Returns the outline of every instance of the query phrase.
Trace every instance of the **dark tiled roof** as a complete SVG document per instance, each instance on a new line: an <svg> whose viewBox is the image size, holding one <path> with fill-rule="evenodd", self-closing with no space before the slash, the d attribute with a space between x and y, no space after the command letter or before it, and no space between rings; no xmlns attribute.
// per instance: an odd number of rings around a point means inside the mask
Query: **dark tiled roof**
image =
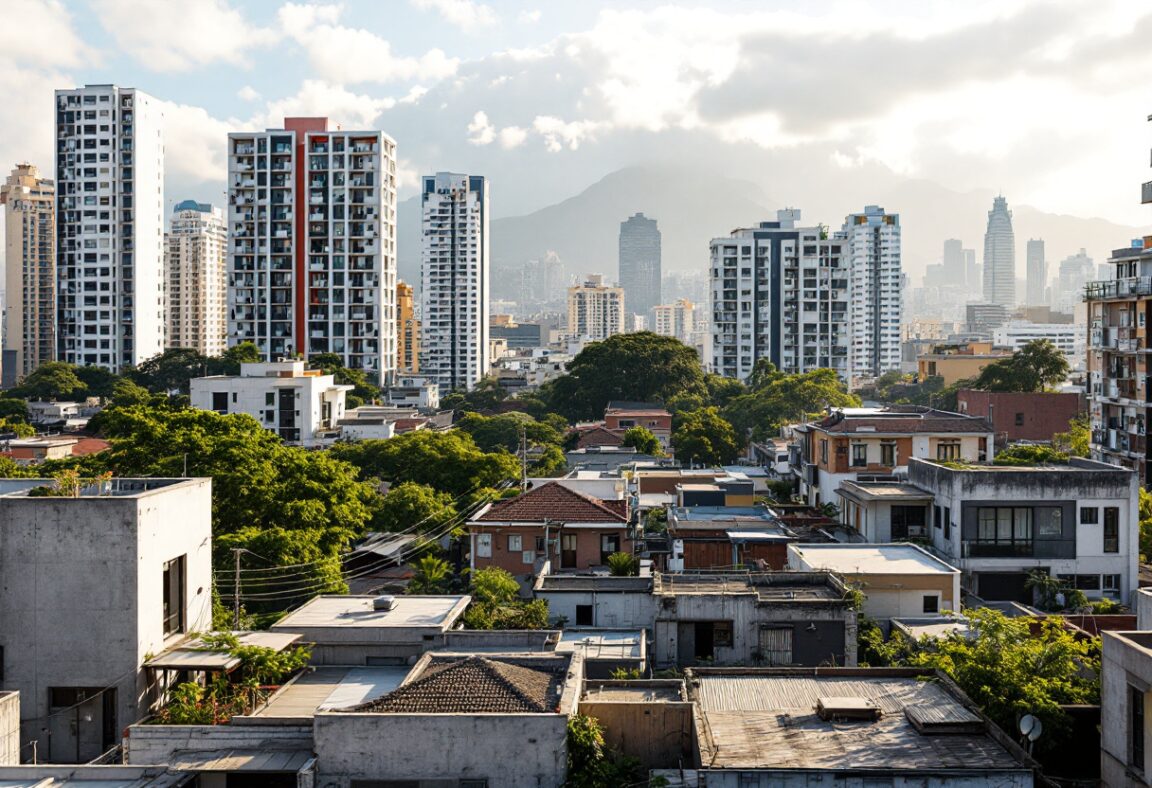
<svg viewBox="0 0 1152 788"><path fill-rule="evenodd" d="M580 431L577 443L577 448L584 448L592 446L619 446L622 444L623 436L621 432L610 430L601 426L598 426Z"/></svg>
<svg viewBox="0 0 1152 788"><path fill-rule="evenodd" d="M632 411L665 411L666 407L662 403L616 400L614 401L609 401L606 406L606 412L619 411L625 410Z"/></svg>
<svg viewBox="0 0 1152 788"><path fill-rule="evenodd" d="M542 522L547 519L562 522L600 522L626 524L628 519L627 500L601 500L570 489L557 482L547 482L514 498L494 503L476 520L480 522Z"/></svg>
<svg viewBox="0 0 1152 788"><path fill-rule="evenodd" d="M915 406L892 406L880 415L847 415L837 412L814 424L815 428L831 433L862 433L879 433L883 434L904 433L958 433L993 432L993 427L985 418Z"/></svg>
<svg viewBox="0 0 1152 788"><path fill-rule="evenodd" d="M476 656L444 664L430 664L420 677L382 697L346 710L356 712L424 714L521 713L540 713L555 712L559 704L561 675L559 670L528 667Z"/></svg>

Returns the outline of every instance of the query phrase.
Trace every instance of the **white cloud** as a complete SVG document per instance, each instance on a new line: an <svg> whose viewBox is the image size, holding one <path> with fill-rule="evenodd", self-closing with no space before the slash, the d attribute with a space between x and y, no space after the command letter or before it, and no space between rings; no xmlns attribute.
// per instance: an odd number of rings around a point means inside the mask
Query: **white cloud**
<svg viewBox="0 0 1152 788"><path fill-rule="evenodd" d="M227 133L242 129L244 124L236 120L222 120L212 117L204 108L161 101L160 106L164 115L165 175L182 184L195 184L216 181L223 183L226 178ZM192 195L168 194L169 198L180 200Z"/></svg>
<svg viewBox="0 0 1152 788"><path fill-rule="evenodd" d="M528 132L526 129L516 126L510 126L500 129L498 136L501 147L506 150L513 149L520 146L527 140Z"/></svg>
<svg viewBox="0 0 1152 788"><path fill-rule="evenodd" d="M467 128L469 134L468 138L468 142L474 145L481 146L485 146L490 144L496 139L496 130L489 121L487 114L482 111L477 111L473 117Z"/></svg>
<svg viewBox="0 0 1152 788"><path fill-rule="evenodd" d="M412 5L423 10L434 10L447 22L466 31L470 31L480 27L487 27L493 25L497 22L497 17L492 7L472 0L410 0Z"/></svg>
<svg viewBox="0 0 1152 788"><path fill-rule="evenodd" d="M260 98L261 94L252 87L248 85L246 85L237 92L237 96L244 101L254 101Z"/></svg>
<svg viewBox="0 0 1152 788"><path fill-rule="evenodd" d="M132 55L150 70L165 72L188 71L217 61L248 66L247 52L254 48L269 45L279 36L274 30L252 26L239 10L231 7L225 0L182 0L178 7L152 0L94 0L94 12L119 47Z"/></svg>
<svg viewBox="0 0 1152 788"><path fill-rule="evenodd" d="M338 84L383 83L417 78L437 80L454 74L459 64L459 59L449 57L440 49L432 49L418 57L394 55L389 41L366 29L346 27L338 24L342 9L338 6L305 6L289 3L279 9L278 16L283 31L303 48L312 66L324 80Z"/></svg>
<svg viewBox="0 0 1152 788"><path fill-rule="evenodd" d="M72 67L85 64L94 57L94 51L81 39L73 28L70 14L66 6L58 0L6 0L4 7L5 24L0 25L0 60L9 60L24 67Z"/></svg>
<svg viewBox="0 0 1152 788"><path fill-rule="evenodd" d="M542 13L540 9L527 10L527 9L520 12L518 16L518 21L522 24L534 24L539 22L542 17Z"/></svg>
<svg viewBox="0 0 1152 788"><path fill-rule="evenodd" d="M592 138L594 133L601 124L589 120L567 122L553 116L538 116L533 120L532 129L543 137L546 148L552 152L559 152L566 147L571 150L577 150L582 142Z"/></svg>
<svg viewBox="0 0 1152 788"><path fill-rule="evenodd" d="M378 127L381 114L396 105L396 100L388 97L376 97L366 94L353 92L342 86L321 80L306 80L295 95L269 102L263 117L255 119L252 125L258 128L269 127L281 127L284 117L301 116L327 116L333 125L338 125L348 129L369 129Z"/></svg>

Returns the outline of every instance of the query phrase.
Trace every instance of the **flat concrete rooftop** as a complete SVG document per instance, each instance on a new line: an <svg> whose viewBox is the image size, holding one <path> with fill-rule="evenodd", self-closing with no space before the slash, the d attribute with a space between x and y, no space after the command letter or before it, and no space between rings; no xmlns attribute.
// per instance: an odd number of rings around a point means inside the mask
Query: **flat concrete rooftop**
<svg viewBox="0 0 1152 788"><path fill-rule="evenodd" d="M812 544L792 544L789 549L795 552L813 569L825 569L846 575L863 574L910 575L958 574L959 570L914 545L897 543L862 543L846 544L816 543Z"/></svg>
<svg viewBox="0 0 1152 788"><path fill-rule="evenodd" d="M308 630L320 628L430 628L441 630L451 625L472 600L469 596L439 596L399 595L395 597L395 607L390 610L375 610L373 606L374 595L326 595L315 598L274 624L272 628L279 631L300 631L306 634Z"/></svg>

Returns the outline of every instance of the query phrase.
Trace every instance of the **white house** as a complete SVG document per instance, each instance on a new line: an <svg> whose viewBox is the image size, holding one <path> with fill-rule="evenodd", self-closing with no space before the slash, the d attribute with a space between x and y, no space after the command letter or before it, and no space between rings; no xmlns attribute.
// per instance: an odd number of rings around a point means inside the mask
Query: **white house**
<svg viewBox="0 0 1152 788"><path fill-rule="evenodd" d="M1101 784L1110 788L1149 785L1149 754L1152 750L1152 721L1148 721L1148 710L1152 701L1152 631L1114 632L1102 632L1101 695Z"/></svg>
<svg viewBox="0 0 1152 788"><path fill-rule="evenodd" d="M82 763L95 758L119 742L122 729L147 715L160 690L147 682L143 662L196 631L211 625L211 479L116 479L81 489L76 497L41 496L31 491L53 485L51 480L22 479L0 480L0 691L20 692L21 742L36 741L38 758L45 762Z"/></svg>
<svg viewBox="0 0 1152 788"><path fill-rule="evenodd" d="M336 384L334 377L317 370L307 370L302 360L283 360L276 362L243 363L239 376L211 376L191 379L190 398L193 407L222 414L245 413L255 418L267 429L276 433L287 443L309 447L321 445L329 434L334 440L338 421L344 416L346 395L354 386Z"/></svg>

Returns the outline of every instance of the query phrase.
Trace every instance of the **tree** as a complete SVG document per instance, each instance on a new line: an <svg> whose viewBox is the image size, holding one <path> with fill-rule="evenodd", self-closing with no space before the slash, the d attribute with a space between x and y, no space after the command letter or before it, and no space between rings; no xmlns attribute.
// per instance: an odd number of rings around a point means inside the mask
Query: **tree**
<svg viewBox="0 0 1152 788"><path fill-rule="evenodd" d="M642 453L654 456L660 456L663 452L660 442L652 432L643 426L636 426L626 430L623 435L621 445L627 447L631 447Z"/></svg>
<svg viewBox="0 0 1152 788"><path fill-rule="evenodd" d="M1027 343L1009 357L994 362L986 366L972 383L973 388L990 391L1011 392L1039 392L1061 383L1067 378L1070 368L1066 357L1051 341L1037 339Z"/></svg>
<svg viewBox="0 0 1152 788"><path fill-rule="evenodd" d="M393 487L380 503L373 516L372 529L382 531L397 531L415 528L419 532L433 531L456 516L457 512L452 495L441 493L426 485L413 482L403 482Z"/></svg>
<svg viewBox="0 0 1152 788"><path fill-rule="evenodd" d="M753 440L761 440L778 433L781 426L806 420L820 414L830 407L859 407L860 399L847 391L833 369L818 369L800 374L783 374L765 359L757 362L749 381L749 393L734 398L722 412L741 436L750 435Z"/></svg>
<svg viewBox="0 0 1152 788"><path fill-rule="evenodd" d="M471 492L478 488L494 487L520 477L520 465L515 457L505 452L483 453L469 435L461 431L440 432L418 430L388 439L336 444L328 453L359 468L362 479L378 478L395 484L411 481L427 485L436 490L458 496Z"/></svg>
<svg viewBox="0 0 1152 788"><path fill-rule="evenodd" d="M343 365L343 357L335 353L323 353L314 355L309 358L309 366L315 369L320 369L326 374L333 375L336 383L342 385L350 385L355 388L347 395L347 408L358 407L368 401L379 399L381 395L379 387L369 380L368 376L363 370L350 368Z"/></svg>
<svg viewBox="0 0 1152 788"><path fill-rule="evenodd" d="M535 477L556 477L561 476L568 471L567 459L562 449L555 445L546 445L542 450L538 457L531 463L528 469L529 474Z"/></svg>
<svg viewBox="0 0 1152 788"><path fill-rule="evenodd" d="M85 390L84 384L76 373L76 369L73 365L63 362L46 362L27 375L20 385L9 390L9 396L28 400L51 401L65 400L83 394Z"/></svg>
<svg viewBox="0 0 1152 788"><path fill-rule="evenodd" d="M208 371L209 358L191 348L170 348L159 354L148 359L133 369L126 370L125 376L152 392L157 394L190 393L190 379L206 375Z"/></svg>
<svg viewBox="0 0 1152 788"><path fill-rule="evenodd" d="M508 393L500 384L497 378L491 374L480 379L470 390L459 390L451 392L441 399L441 406L447 410L460 410L473 412L490 411L508 398Z"/></svg>
<svg viewBox="0 0 1152 788"><path fill-rule="evenodd" d="M1139 539L1140 561L1146 561L1152 558L1152 494L1143 487L1139 488Z"/></svg>
<svg viewBox="0 0 1152 788"><path fill-rule="evenodd" d="M568 373L542 387L540 393L552 410L572 420L597 418L602 415L608 402L614 400L654 402L665 402L677 395L694 394L706 397L708 393L697 351L672 338L647 332L614 335L605 340L587 345L569 364Z"/></svg>
<svg viewBox="0 0 1152 788"><path fill-rule="evenodd" d="M107 398L112 396L114 385L122 379L114 373L103 367L93 365L76 367L74 369L76 375L84 385L86 397L94 397Z"/></svg>
<svg viewBox="0 0 1152 788"><path fill-rule="evenodd" d="M523 601L519 597L520 586L507 570L496 567L488 567L472 573L470 591L472 602L463 617L464 626L471 629L543 629L547 624L548 610L546 600Z"/></svg>
<svg viewBox="0 0 1152 788"><path fill-rule="evenodd" d="M452 577L451 568L448 562L438 557L429 554L423 556L413 564L416 573L409 582L406 591L410 594L446 594L450 589Z"/></svg>
<svg viewBox="0 0 1152 788"><path fill-rule="evenodd" d="M710 465L723 465L733 463L739 455L740 443L731 424L720 416L718 409L713 406L685 414L674 431L672 441L678 459L683 463Z"/></svg>
<svg viewBox="0 0 1152 788"><path fill-rule="evenodd" d="M209 360L210 374L229 375L239 375L242 363L256 363L263 360L263 356L258 347L253 342L242 342L225 350L221 356Z"/></svg>
<svg viewBox="0 0 1152 788"><path fill-rule="evenodd" d="M110 395L111 405L118 407L128 407L136 405L148 405L152 400L152 394L145 388L126 378L118 378L113 385Z"/></svg>
<svg viewBox="0 0 1152 788"><path fill-rule="evenodd" d="M639 575L640 561L633 553L617 552L609 555L606 562L611 576L634 576Z"/></svg>
<svg viewBox="0 0 1152 788"><path fill-rule="evenodd" d="M747 388L741 381L714 373L708 373L705 378L709 403L721 409L728 405L732 400L746 392Z"/></svg>
<svg viewBox="0 0 1152 788"><path fill-rule="evenodd" d="M1091 432L1088 414L1082 412L1069 421L1069 431L1053 434L1052 443L1053 448L1068 455L1076 457L1088 457L1090 452Z"/></svg>
<svg viewBox="0 0 1152 788"><path fill-rule="evenodd" d="M28 422L28 416L27 403L22 399L6 396L0 396L0 418L4 418L12 421Z"/></svg>
<svg viewBox="0 0 1152 788"><path fill-rule="evenodd" d="M455 423L456 428L471 435L480 451L491 452L501 450L517 453L520 449L522 435L530 446L549 445L559 446L563 442L564 433L556 429L552 423L541 423L526 413L514 412L490 416L469 411Z"/></svg>
<svg viewBox="0 0 1152 788"><path fill-rule="evenodd" d="M19 438L26 438L35 435L35 430L31 425L24 421L9 417L0 417L0 435L14 435Z"/></svg>

